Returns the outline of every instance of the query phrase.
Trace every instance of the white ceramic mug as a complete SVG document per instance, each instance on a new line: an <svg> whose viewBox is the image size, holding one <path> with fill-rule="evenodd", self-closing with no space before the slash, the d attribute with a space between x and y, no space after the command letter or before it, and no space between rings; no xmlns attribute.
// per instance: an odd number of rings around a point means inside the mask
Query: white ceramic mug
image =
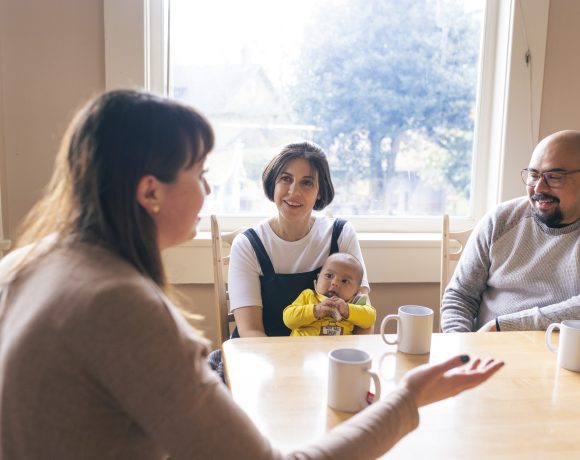
<svg viewBox="0 0 580 460"><path fill-rule="evenodd" d="M556 323L550 324L546 331L546 344L549 350L558 354L558 365L563 368L580 373L580 320L565 320L560 323ZM556 329L560 330L558 347L554 347L552 340L552 333Z"/></svg>
<svg viewBox="0 0 580 460"><path fill-rule="evenodd" d="M360 349L346 348L338 348L329 352L328 393L327 397L328 405L335 409L346 412L357 412L368 406L372 402L379 400L381 391L380 380L377 374L371 370L372 358L368 353ZM370 385L371 377L374 382L375 392L374 399L369 400Z"/></svg>
<svg viewBox="0 0 580 460"><path fill-rule="evenodd" d="M380 329L381 336L386 343L390 345L397 345L399 351L411 354L425 354L430 352L434 312L428 307L413 305L400 306L396 315L387 315L382 321ZM390 341L385 332L387 324L391 321L397 321L397 337L394 341Z"/></svg>

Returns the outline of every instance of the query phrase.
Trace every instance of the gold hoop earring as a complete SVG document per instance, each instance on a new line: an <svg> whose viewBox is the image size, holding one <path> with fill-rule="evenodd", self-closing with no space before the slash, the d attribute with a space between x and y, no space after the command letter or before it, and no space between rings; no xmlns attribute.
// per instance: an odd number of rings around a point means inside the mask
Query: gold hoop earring
<svg viewBox="0 0 580 460"><path fill-rule="evenodd" d="M156 214L159 213L160 209L160 205L159 204L155 204L151 206L151 209L152 213Z"/></svg>

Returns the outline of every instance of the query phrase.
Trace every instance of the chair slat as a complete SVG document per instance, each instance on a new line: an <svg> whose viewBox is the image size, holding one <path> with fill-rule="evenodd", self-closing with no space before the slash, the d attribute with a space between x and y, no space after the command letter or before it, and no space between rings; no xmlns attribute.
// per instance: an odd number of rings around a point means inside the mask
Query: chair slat
<svg viewBox="0 0 580 460"><path fill-rule="evenodd" d="M450 268L450 263L459 261L468 239L471 234L473 229L470 229L458 232L450 232L449 225L449 216L444 213L442 221L441 257L440 297L441 301L444 293L444 292L449 282L453 272ZM459 245L458 249L455 245Z"/></svg>
<svg viewBox="0 0 580 460"><path fill-rule="evenodd" d="M243 231L243 229L239 229L232 232L221 233L217 216L213 215L210 217L211 225L212 247L214 283L214 297L217 332L220 344L229 339L230 335L230 324L235 322L234 316L229 310L229 299L227 285L227 271L229 264L229 249L236 235Z"/></svg>

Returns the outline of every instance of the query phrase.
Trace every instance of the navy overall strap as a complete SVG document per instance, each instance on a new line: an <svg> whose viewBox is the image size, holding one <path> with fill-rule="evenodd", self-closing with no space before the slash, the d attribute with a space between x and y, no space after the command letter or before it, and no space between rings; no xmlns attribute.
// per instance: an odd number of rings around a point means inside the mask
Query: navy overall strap
<svg viewBox="0 0 580 460"><path fill-rule="evenodd" d="M332 234L330 250L329 255L339 252L338 239L342 232L343 228L347 220L336 218L333 224L333 230Z"/></svg>
<svg viewBox="0 0 580 460"><path fill-rule="evenodd" d="M282 320L281 311L279 315L276 307L280 302L275 295L285 288L277 284L279 276L274 271L273 265L262 242L254 229L250 228L243 233L248 239L255 253L263 275L259 275L262 300L262 320L264 325L264 329L267 336L282 336L290 334L290 330L286 328ZM232 334L232 338L236 338L240 337L236 326Z"/></svg>
<svg viewBox="0 0 580 460"><path fill-rule="evenodd" d="M283 322L283 311L286 306L292 303L303 290L313 288L313 283L321 268L321 266L309 272L286 274L275 273L271 260L267 253L263 244L256 232L252 229L247 229L244 234L252 245L261 268L260 283L262 302L262 318L265 332L267 336L287 336L291 332ZM333 224L333 229L329 254L339 251L338 240L346 221L341 219L336 219ZM239 337L237 327L231 337Z"/></svg>
<svg viewBox="0 0 580 460"><path fill-rule="evenodd" d="M275 274L274 270L273 265L270 259L262 242L255 231L251 228L246 230L243 234L247 237L253 248L256 254L257 259L260 265L262 272L265 276L269 276Z"/></svg>

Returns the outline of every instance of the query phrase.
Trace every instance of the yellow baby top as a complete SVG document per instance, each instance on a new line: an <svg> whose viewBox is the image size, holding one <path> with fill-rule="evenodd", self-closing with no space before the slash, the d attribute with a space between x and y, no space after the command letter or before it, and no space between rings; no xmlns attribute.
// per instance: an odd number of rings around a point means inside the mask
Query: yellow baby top
<svg viewBox="0 0 580 460"><path fill-rule="evenodd" d="M314 307L318 304L326 299L327 297L311 289L306 289L298 296L292 304L287 306L283 312L283 320L286 326L292 330L291 336L337 335L351 335L355 326L365 329L371 327L375 323L376 317L376 311L374 307L366 303L369 297L363 296L363 304L355 303L349 303L349 318L338 321L331 317L325 317L321 319L317 319L314 315Z"/></svg>

